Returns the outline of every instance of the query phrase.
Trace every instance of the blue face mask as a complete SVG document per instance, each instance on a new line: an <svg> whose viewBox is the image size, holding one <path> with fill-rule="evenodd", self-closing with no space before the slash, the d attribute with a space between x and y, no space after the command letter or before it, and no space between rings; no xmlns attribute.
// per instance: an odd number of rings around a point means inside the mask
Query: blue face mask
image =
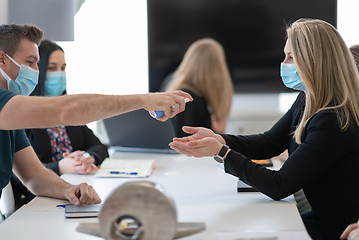
<svg viewBox="0 0 359 240"><path fill-rule="evenodd" d="M46 96L60 96L66 89L66 73L63 71L58 71L56 72L50 72L46 73L45 86L45 90L44 92Z"/></svg>
<svg viewBox="0 0 359 240"><path fill-rule="evenodd" d="M286 87L296 90L303 91L305 90L305 85L300 77L294 64L282 63L281 64L281 74L282 80Z"/></svg>
<svg viewBox="0 0 359 240"><path fill-rule="evenodd" d="M6 55L13 63L17 65L20 69L19 73L17 77L14 82L0 67L0 71L3 77L7 80L8 86L8 90L9 90L16 94L22 95L29 96L36 86L38 82L39 71L31 68L31 67L21 64L17 63L16 61L6 54Z"/></svg>

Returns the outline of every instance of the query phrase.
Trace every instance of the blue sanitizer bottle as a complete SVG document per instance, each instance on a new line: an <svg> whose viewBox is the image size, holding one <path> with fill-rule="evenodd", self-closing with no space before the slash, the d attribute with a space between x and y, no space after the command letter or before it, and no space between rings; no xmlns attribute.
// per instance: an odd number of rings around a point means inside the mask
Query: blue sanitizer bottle
<svg viewBox="0 0 359 240"><path fill-rule="evenodd" d="M154 118L158 118L164 116L164 111L149 111L149 114ZM189 102L190 99L189 98L185 98L185 103Z"/></svg>

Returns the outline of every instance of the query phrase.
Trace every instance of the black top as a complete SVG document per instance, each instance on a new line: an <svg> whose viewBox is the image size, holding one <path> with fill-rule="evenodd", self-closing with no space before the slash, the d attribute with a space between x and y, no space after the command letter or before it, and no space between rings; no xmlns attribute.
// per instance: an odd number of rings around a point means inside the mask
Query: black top
<svg viewBox="0 0 359 240"><path fill-rule="evenodd" d="M247 136L222 135L225 139L228 146L233 150L227 156L225 163L225 171L240 178L241 180L275 200L280 200L302 189L311 205L316 218L320 221L325 239L337 239L349 224L357 221L359 217L359 132L354 123L345 131L340 130L336 117L331 110L322 111L316 114L308 121L301 138L302 144L298 147L293 137L293 133L300 121L305 105L305 94L301 93L288 112L268 131L262 134ZM250 161L250 159L267 159L278 155L288 148L289 157L280 170L276 171L267 169Z"/></svg>
<svg viewBox="0 0 359 240"><path fill-rule="evenodd" d="M187 89L180 89L183 91L189 93L192 97L194 101L186 103L185 110L172 118L173 125L175 130L176 137L182 137L190 135L183 132L182 127L185 126L200 127L204 127L212 129L211 116L208 110L207 104L204 98L197 95Z"/></svg>

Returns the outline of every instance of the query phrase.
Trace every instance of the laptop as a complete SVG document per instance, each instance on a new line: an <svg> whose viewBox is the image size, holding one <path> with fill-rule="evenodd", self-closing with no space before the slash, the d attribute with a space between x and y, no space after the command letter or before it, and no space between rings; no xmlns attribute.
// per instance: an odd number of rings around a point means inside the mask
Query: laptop
<svg viewBox="0 0 359 240"><path fill-rule="evenodd" d="M171 120L167 120L166 122L162 122L155 119L150 116L148 111L142 109L108 118L103 120L104 125L111 145L115 151L140 152L165 153L178 153L171 149L170 149L168 145L175 136L175 132Z"/></svg>

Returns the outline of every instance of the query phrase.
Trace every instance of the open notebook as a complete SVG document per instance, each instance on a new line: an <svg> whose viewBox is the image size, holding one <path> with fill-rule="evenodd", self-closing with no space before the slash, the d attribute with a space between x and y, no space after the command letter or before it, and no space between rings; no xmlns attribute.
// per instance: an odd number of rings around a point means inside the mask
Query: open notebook
<svg viewBox="0 0 359 240"><path fill-rule="evenodd" d="M168 145L172 140L175 135L174 129L170 120L162 122L151 117L148 111L142 109L108 118L103 120L104 125L112 148L116 151L144 152L165 153L176 153L174 150L170 149Z"/></svg>
<svg viewBox="0 0 359 240"><path fill-rule="evenodd" d="M106 159L101 165L99 169L95 174L94 177L115 178L143 178L147 177L151 174L154 167L155 160L149 159Z"/></svg>

